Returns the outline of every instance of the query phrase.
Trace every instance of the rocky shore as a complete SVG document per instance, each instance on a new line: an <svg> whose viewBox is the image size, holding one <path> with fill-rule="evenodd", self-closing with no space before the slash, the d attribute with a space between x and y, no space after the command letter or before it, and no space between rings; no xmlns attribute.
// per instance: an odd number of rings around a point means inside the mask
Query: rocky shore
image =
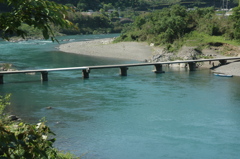
<svg viewBox="0 0 240 159"><path fill-rule="evenodd" d="M218 53L218 48L212 48L204 49L200 51L193 47L187 47L185 46L176 54L171 53L166 51L160 47L155 47L154 45L150 45L146 43L130 42L126 42L114 43L112 37L107 39L101 39L89 41L79 42L75 42L63 44L59 46L59 50L64 52L80 54L90 56L94 56L123 59L132 60L143 62L153 62L164 61L183 60L187 60L203 58L215 58L226 57ZM213 72L235 75L233 76L240 76L240 61L231 61L226 65L220 66L217 61L213 63L206 62L198 66L203 67L210 69L211 68ZM240 56L240 50L235 50L234 56ZM185 65L180 65L180 67L185 67ZM172 65L172 67L177 67L173 65Z"/></svg>

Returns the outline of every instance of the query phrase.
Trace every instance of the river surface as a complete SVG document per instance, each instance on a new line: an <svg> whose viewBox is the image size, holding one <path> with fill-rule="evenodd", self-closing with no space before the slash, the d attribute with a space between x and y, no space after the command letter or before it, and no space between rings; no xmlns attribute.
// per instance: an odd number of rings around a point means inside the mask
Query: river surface
<svg viewBox="0 0 240 159"><path fill-rule="evenodd" d="M153 66L129 68L127 77L120 77L118 69L92 70L89 79L82 79L81 71L71 71L49 72L49 82L41 82L40 74L30 75L4 75L4 84L0 86L0 95L11 93L11 106L7 108L10 113L15 114L28 122L37 123L42 117L46 117L47 123L56 134L57 141L54 146L61 150L70 151L78 156L83 155L82 159L158 159L162 158L181 159L238 159L240 155L240 77L234 77L230 78L214 76L208 69L202 69L192 72L185 69L175 68L164 68L166 74L153 74ZM42 68L75 67L81 66L124 63L132 63L137 62L107 58L99 58L59 52L56 48L59 44L39 40L14 43L0 42L0 62L10 62L17 69L35 69ZM113 37L118 35L89 35L85 36L73 36L61 37L60 41L67 38L71 41L77 41L108 37ZM50 106L54 109L45 109Z"/></svg>

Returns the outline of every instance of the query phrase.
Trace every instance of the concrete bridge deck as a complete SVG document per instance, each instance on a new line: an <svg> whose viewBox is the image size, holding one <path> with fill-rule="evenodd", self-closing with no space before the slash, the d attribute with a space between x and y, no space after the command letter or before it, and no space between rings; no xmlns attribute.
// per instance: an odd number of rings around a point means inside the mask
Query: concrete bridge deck
<svg viewBox="0 0 240 159"><path fill-rule="evenodd" d="M84 78L89 78L89 76L90 70L95 69L99 69L116 68L120 68L120 75L123 76L127 76L127 73L128 67L147 66L151 65L155 66L155 68L154 72L157 73L164 73L164 71L162 69L162 65L167 64L172 64L185 63L189 65L189 70L191 71L195 71L196 69L196 63L199 62L218 61L223 65L227 63L227 60L239 60L240 58L240 57L226 57L224 58L205 59L189 60L170 61L164 62L142 63L127 64L107 65L89 66L77 67L59 68L45 69L27 70L7 71L0 71L0 84L2 84L4 83L3 78L4 75L11 74L17 74L26 73L24 74L31 73L36 73L40 72L42 81L48 81L48 72L57 71L63 71L78 70L82 70L83 79Z"/></svg>

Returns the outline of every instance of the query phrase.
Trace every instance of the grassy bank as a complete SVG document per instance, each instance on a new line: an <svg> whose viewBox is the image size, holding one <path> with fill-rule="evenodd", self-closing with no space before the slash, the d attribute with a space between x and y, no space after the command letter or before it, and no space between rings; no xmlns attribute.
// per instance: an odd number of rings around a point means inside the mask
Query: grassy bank
<svg viewBox="0 0 240 159"><path fill-rule="evenodd" d="M231 40L227 39L223 36L211 36L207 34L196 32L191 32L191 33L185 36L184 39L185 42L183 43L187 46L196 46L203 45L211 43L225 43L235 46L239 46L240 42L239 40Z"/></svg>

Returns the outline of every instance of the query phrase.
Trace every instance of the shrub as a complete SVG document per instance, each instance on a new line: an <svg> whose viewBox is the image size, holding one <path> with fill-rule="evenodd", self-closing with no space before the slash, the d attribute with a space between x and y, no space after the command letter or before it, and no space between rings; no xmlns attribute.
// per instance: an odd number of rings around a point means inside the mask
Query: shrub
<svg viewBox="0 0 240 159"><path fill-rule="evenodd" d="M9 103L10 95L0 96L0 153L0 159L12 159L39 158L43 158L54 159L58 158L62 159L69 158L77 158L69 153L65 154L63 153L59 153L59 151L53 147L53 143L55 142L55 138L51 138L55 135L45 123L45 121L42 121L35 125L28 124L23 122L10 121L7 117L8 116L3 114L4 110Z"/></svg>
<svg viewBox="0 0 240 159"><path fill-rule="evenodd" d="M53 134L50 130L45 124L44 122L41 122L36 125L32 125L21 122L17 124L13 123L5 124L1 122L0 125L0 138L1 142L0 149L0 156L3 158L56 158L57 154L57 150L53 148L53 144L55 140L56 139L48 139L49 135Z"/></svg>

